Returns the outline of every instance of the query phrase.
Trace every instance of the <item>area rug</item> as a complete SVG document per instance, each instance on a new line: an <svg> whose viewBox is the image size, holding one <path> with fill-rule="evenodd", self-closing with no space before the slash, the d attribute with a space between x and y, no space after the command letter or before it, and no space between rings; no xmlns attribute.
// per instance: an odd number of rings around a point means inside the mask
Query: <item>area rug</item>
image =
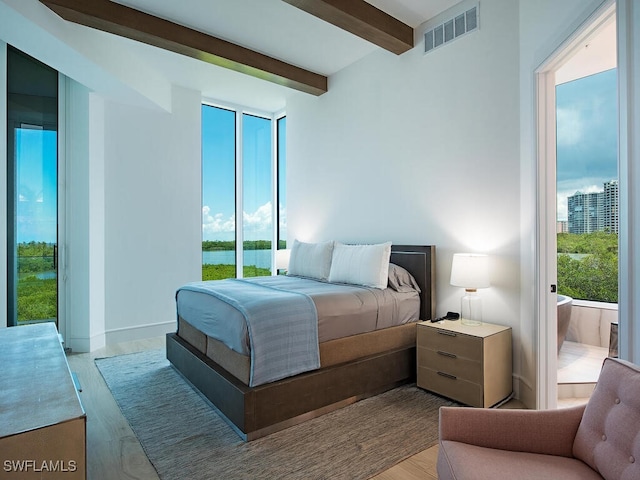
<svg viewBox="0 0 640 480"><path fill-rule="evenodd" d="M366 479L435 444L438 437L438 408L455 403L426 392L412 385L403 386L249 443L243 442L233 429L221 418L212 404L191 387L166 359L164 349L95 360L96 364L123 413L162 480L183 479L201 480L220 479Z"/></svg>

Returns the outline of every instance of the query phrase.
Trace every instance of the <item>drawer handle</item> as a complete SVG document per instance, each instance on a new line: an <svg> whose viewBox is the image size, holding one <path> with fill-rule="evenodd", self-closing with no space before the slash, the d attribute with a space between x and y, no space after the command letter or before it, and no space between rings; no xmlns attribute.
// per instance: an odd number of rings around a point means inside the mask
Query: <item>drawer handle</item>
<svg viewBox="0 0 640 480"><path fill-rule="evenodd" d="M438 334L450 336L455 337L458 335L454 332L452 332L445 330L438 330Z"/></svg>
<svg viewBox="0 0 640 480"><path fill-rule="evenodd" d="M438 350L437 353L440 355L445 356L451 358L457 358L457 355L451 353Z"/></svg>
<svg viewBox="0 0 640 480"><path fill-rule="evenodd" d="M457 377L453 375L449 374L439 371L437 371L437 374L444 377L455 380L457 380Z"/></svg>

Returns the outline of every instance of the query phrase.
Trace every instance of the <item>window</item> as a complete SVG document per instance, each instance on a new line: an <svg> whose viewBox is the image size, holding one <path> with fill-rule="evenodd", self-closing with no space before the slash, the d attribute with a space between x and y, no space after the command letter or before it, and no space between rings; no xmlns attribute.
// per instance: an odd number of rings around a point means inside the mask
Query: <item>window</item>
<svg viewBox="0 0 640 480"><path fill-rule="evenodd" d="M236 276L235 212L236 208L236 145L235 132L236 114L232 111L203 105L202 110L202 257L203 268L202 273L204 280L227 278Z"/></svg>
<svg viewBox="0 0 640 480"><path fill-rule="evenodd" d="M284 181L285 155L284 130L286 124L283 117L276 120L270 117L204 104L202 108L202 276L203 280L271 275L274 253L273 242L281 239L282 219L286 219L285 203L282 196L285 192Z"/></svg>
<svg viewBox="0 0 640 480"><path fill-rule="evenodd" d="M273 200L274 195L272 182L273 174L271 120L243 113L242 132L242 192L243 220L242 224L244 277L267 275L271 274L271 265L272 251L271 240L273 236Z"/></svg>

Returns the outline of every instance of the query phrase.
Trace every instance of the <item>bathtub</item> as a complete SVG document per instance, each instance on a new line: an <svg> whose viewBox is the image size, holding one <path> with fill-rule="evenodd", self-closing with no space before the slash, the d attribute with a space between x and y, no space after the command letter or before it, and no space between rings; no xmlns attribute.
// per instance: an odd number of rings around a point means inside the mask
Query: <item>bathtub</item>
<svg viewBox="0 0 640 480"><path fill-rule="evenodd" d="M572 304L572 298L564 295L557 295L557 352L559 353L566 336L570 324Z"/></svg>

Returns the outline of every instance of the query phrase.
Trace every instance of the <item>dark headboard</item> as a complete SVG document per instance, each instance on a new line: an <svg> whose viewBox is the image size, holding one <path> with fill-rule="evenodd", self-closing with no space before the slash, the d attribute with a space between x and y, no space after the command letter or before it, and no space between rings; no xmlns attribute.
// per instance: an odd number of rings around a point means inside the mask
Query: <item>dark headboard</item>
<svg viewBox="0 0 640 480"><path fill-rule="evenodd" d="M421 303L420 320L430 320L435 318L436 305L435 302L435 246L392 245L391 262L404 268L412 274L416 280L421 290Z"/></svg>

